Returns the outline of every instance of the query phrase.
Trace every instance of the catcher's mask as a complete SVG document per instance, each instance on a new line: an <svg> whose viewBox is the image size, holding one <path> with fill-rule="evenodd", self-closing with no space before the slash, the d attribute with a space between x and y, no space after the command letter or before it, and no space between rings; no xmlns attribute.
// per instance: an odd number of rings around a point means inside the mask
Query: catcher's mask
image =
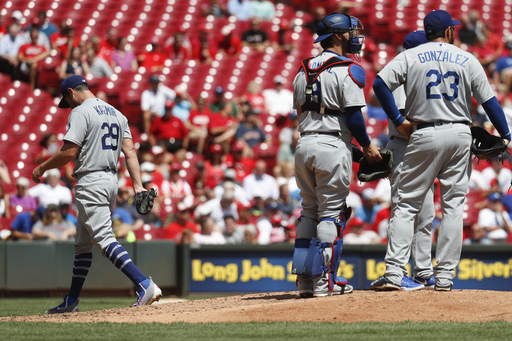
<svg viewBox="0 0 512 341"><path fill-rule="evenodd" d="M323 18L317 25L317 30L318 38L313 42L315 43L319 42L331 36L335 33L344 33L348 32L350 36L349 41L349 53L358 55L361 51L364 40L364 36L355 36L352 32L365 29L362 23L358 18L343 14L334 13Z"/></svg>

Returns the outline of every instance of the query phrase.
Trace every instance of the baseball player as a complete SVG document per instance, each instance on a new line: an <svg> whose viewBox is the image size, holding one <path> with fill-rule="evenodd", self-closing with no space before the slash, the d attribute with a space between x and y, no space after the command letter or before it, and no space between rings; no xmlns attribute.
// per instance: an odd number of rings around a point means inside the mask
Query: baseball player
<svg viewBox="0 0 512 341"><path fill-rule="evenodd" d="M436 177L440 180L442 219L437 246L435 274L435 290L450 291L453 285L452 281L455 267L459 263L462 243L463 205L466 196L471 166L470 146L472 142L470 127L471 119L471 95L481 104L506 144L510 142L510 133L502 110L489 84L483 68L474 56L454 46L454 27L460 23L443 10L436 10L429 13L423 21L428 42L403 52L393 59L379 74L373 85L376 94L384 109L398 130L410 139L404 157L398 185L398 199L388 234L385 275L372 283L371 288L378 290L400 290L412 239L415 221L422 208L422 204ZM406 95L405 113L407 118L401 116L391 93L403 83Z"/></svg>
<svg viewBox="0 0 512 341"><path fill-rule="evenodd" d="M322 19L317 28L319 37L315 41L321 44L323 52L316 56L304 60L294 82L294 106L300 118L298 130L301 135L296 147L295 168L297 183L301 191L303 213L298 224L293 260L292 272L297 274L297 285L301 297L323 296L353 292L353 288L344 277L337 277L341 256L343 231L346 221L350 216L351 209L346 207L346 198L348 194L352 173L351 141L354 136L363 147L365 155L370 162L379 162L382 158L376 146L370 142L361 110L365 103L363 88L365 84L365 71L351 59L347 58L346 54L360 54L363 39L353 34L364 27L358 18L346 15L334 13Z"/></svg>
<svg viewBox="0 0 512 341"><path fill-rule="evenodd" d="M433 202L433 187L427 193L415 225L413 239L410 251L414 263L413 278L406 276L403 277L401 285L402 290L411 291L426 288L434 289L434 284L433 271L431 257L431 229L433 221L435 217L435 210ZM386 147L393 151L395 163L390 177L391 191L391 214L393 215L394 209L398 200L398 189L399 177L402 170L403 159L408 143L407 137L396 128L390 119L388 125L390 140ZM404 40L403 46L404 50L412 48L428 42L424 31L416 31L408 34ZM402 116L405 116L405 91L403 86L399 86L393 93L393 97Z"/></svg>
<svg viewBox="0 0 512 341"><path fill-rule="evenodd" d="M138 160L133 144L127 119L115 108L94 96L84 78L78 75L73 75L64 80L61 85L62 98L59 108L72 108L68 121L67 132L64 138L64 145L49 159L34 169L32 174L33 180L37 183L44 172L50 169L61 167L74 159L75 165L73 176L77 179L75 191L78 214L77 233L75 241L75 254L71 287L62 304L45 312L49 314L72 312L78 311L79 296L92 262L92 249L95 245L104 255L136 285L138 298L134 306L150 305L162 295L160 288L137 268L126 251L117 241L113 233L111 217L111 209L116 199L118 188L117 170L121 151L125 154L127 168L133 182L133 187L136 193L145 191L142 185Z"/></svg>

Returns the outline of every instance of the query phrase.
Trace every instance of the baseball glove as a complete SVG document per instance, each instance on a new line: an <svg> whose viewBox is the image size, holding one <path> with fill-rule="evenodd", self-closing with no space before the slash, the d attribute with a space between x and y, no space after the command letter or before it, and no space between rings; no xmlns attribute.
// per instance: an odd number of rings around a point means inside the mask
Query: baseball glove
<svg viewBox="0 0 512 341"><path fill-rule="evenodd" d="M352 144L352 158L353 162L360 163L361 159L364 158L364 152L359 149L359 147L354 144Z"/></svg>
<svg viewBox="0 0 512 341"><path fill-rule="evenodd" d="M370 164L365 157L361 159L360 164L359 170L357 174L358 180L362 182L369 182L389 177L391 173L393 167L394 159L393 152L389 149L384 148L379 151L382 157L382 160L376 163Z"/></svg>
<svg viewBox="0 0 512 341"><path fill-rule="evenodd" d="M487 160L492 159L501 155L507 150L507 146L502 138L497 136L492 135L483 128L474 125L471 129L473 140L471 147L471 152L479 159L483 159Z"/></svg>
<svg viewBox="0 0 512 341"><path fill-rule="evenodd" d="M135 194L136 208L138 212L138 213L143 215L148 214L151 210L153 206L154 202L154 200L158 195L157 191L153 188L149 189L151 190L139 192Z"/></svg>

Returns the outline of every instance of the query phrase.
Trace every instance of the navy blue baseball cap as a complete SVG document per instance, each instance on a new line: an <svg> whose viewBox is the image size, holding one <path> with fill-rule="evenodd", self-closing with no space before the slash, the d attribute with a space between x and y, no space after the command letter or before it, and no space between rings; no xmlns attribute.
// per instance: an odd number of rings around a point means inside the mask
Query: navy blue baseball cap
<svg viewBox="0 0 512 341"><path fill-rule="evenodd" d="M460 24L460 21L451 18L450 14L443 10L434 10L427 15L424 19L424 28L427 35L435 33L444 31L451 26Z"/></svg>
<svg viewBox="0 0 512 341"><path fill-rule="evenodd" d="M82 76L78 75L74 75L65 79L61 84L61 92L63 97L60 102L58 106L60 108L70 108L69 104L68 103L65 99L66 96L69 88L73 88L78 85L83 84L87 84L87 82Z"/></svg>
<svg viewBox="0 0 512 341"><path fill-rule="evenodd" d="M416 31L409 33L405 38L403 44L403 49L408 49L416 47L424 43L427 43L428 41L426 37L425 31Z"/></svg>

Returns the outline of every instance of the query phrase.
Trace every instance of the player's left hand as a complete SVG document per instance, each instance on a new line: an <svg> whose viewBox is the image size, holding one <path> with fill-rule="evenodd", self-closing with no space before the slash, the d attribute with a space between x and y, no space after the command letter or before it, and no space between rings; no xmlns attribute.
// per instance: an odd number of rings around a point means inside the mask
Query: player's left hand
<svg viewBox="0 0 512 341"><path fill-rule="evenodd" d="M371 142L369 146L363 147L364 154L369 163L372 164L378 162L382 160L382 157L376 145L372 143Z"/></svg>
<svg viewBox="0 0 512 341"><path fill-rule="evenodd" d="M34 182L39 183L41 182L40 178L44 173L40 166L38 166L33 170L32 177L32 178Z"/></svg>
<svg viewBox="0 0 512 341"><path fill-rule="evenodd" d="M405 120L401 125L397 127L398 130L406 136L407 140L409 140L411 135L413 131L414 126L418 125L419 123L420 122L409 121L406 117Z"/></svg>

